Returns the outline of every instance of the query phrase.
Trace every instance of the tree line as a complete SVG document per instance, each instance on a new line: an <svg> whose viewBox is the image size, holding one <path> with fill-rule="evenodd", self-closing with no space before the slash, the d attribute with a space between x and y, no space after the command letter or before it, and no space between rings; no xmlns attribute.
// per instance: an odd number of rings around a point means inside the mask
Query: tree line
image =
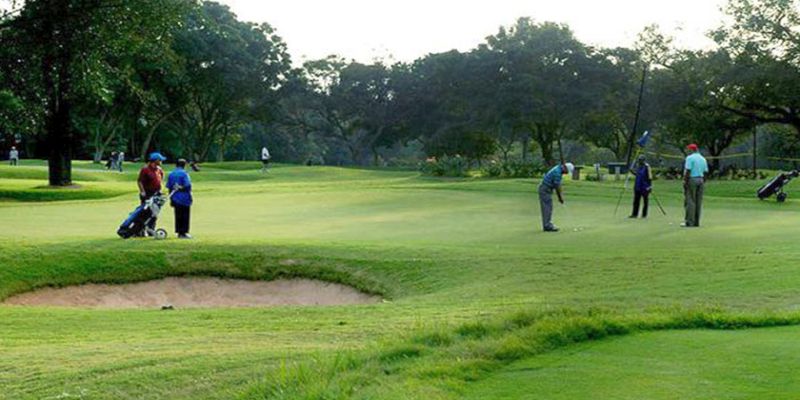
<svg viewBox="0 0 800 400"><path fill-rule="evenodd" d="M679 49L653 25L643 30L636 45L629 48L601 48L581 43L567 25L522 18L498 31L471 50L430 54L411 62L390 63L379 59L367 64L334 56L295 65L283 40L271 25L242 22L228 7L214 2L190 0L13 0L0 10L0 152L17 143L29 157L48 158L51 185L71 184L71 159L90 158L98 162L116 150L141 159L152 149L198 161L257 159L261 146L268 145L278 161L315 164L374 165L413 163L425 158L458 155L476 164L488 160L553 163L565 158L565 143L577 143L604 151L617 161L629 159L633 141L645 128L655 132L661 144L679 152L687 142L696 142L713 157L720 156L761 127L778 127L773 145L781 156L794 156L800 136L800 101L793 92L800 78L799 0L731 0L726 8L727 20L709 34L717 46L703 51Z"/></svg>

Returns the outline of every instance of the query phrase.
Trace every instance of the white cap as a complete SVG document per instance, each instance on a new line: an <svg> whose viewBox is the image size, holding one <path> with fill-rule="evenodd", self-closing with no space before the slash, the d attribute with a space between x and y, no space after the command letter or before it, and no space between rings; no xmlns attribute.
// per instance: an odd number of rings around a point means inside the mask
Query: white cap
<svg viewBox="0 0 800 400"><path fill-rule="evenodd" d="M572 175L574 172L575 168L574 164L570 163L565 163L565 165L570 175Z"/></svg>

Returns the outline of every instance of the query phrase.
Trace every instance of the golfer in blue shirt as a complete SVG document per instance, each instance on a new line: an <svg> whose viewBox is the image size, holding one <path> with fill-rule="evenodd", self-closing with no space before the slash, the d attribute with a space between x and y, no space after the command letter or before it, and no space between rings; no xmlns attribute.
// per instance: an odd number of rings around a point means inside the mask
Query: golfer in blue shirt
<svg viewBox="0 0 800 400"><path fill-rule="evenodd" d="M684 170L685 214L685 221L682 227L699 227L702 210L702 206L704 191L704 182L705 174L709 172L707 161L700 153L697 144L691 144L686 147L691 154L686 158Z"/></svg>
<svg viewBox="0 0 800 400"><path fill-rule="evenodd" d="M562 193L562 179L563 175L570 174L574 171L574 165L570 163L564 163L556 166L549 170L545 175L538 189L542 216L543 231L548 232L558 232L559 229L552 223L553 202L552 197L553 190L557 193L558 200L561 204L565 204Z"/></svg>
<svg viewBox="0 0 800 400"><path fill-rule="evenodd" d="M184 239L193 239L189 233L190 227L190 213L193 202L192 193L192 186L190 177L185 168L188 162L184 159L179 159L176 164L176 169L169 174L167 185L167 189L172 193L171 200L171 204L174 209L175 215L175 230L179 238Z"/></svg>

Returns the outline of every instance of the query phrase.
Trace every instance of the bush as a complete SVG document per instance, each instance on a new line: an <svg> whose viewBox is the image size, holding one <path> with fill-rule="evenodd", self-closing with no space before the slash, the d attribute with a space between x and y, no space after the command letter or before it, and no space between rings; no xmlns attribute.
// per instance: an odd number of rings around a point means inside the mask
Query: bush
<svg viewBox="0 0 800 400"><path fill-rule="evenodd" d="M500 162L492 161L486 166L482 170L483 175L487 177L498 178L533 178L541 175L545 172L545 168L542 165L530 162L523 162L514 160L516 161Z"/></svg>
<svg viewBox="0 0 800 400"><path fill-rule="evenodd" d="M421 164L420 163L419 169L421 173L428 176L445 177L467 177L469 169L469 164L466 159L458 155L454 156L445 156L438 158L430 158Z"/></svg>

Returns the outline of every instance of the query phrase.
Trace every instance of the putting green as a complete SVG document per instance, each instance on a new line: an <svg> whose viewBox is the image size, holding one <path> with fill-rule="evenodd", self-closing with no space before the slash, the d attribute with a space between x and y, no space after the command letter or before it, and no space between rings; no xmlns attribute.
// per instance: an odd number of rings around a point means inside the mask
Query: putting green
<svg viewBox="0 0 800 400"><path fill-rule="evenodd" d="M647 333L577 345L513 364L502 371L468 388L466 399L586 399L590 398L613 399L796 399L800 389L800 378L793 372L800 368L800 327L740 330L738 331L680 331Z"/></svg>
<svg viewBox="0 0 800 400"><path fill-rule="evenodd" d="M0 298L47 286L66 286L87 283L127 283L190 275L245 279L306 278L342 283L389 299L387 303L343 307L254 310L98 311L0 306L0 399L34 399L51 397L188 399L273 398L459 398L463 384L489 377L509 362L546 353L547 349L527 346L544 337L537 329L517 338L515 312L544 313L567 309L597 323L597 313L645 322L679 318L699 309L743 318L751 326L764 325L756 318L771 312L793 316L800 302L800 248L795 244L800 203L791 200L783 205L753 200L754 182L713 182L708 185L704 227L693 230L678 229L682 202L679 182L656 182L656 192L670 216L664 217L653 207L649 220L627 220L627 203L616 218L613 214L620 183L566 182L567 208L556 207L555 222L564 229L557 235L540 233L534 180L430 179L411 171L288 166L279 165L265 175L258 172L259 163L210 164L194 175L196 204L193 210L193 241L120 240L113 232L137 203L134 167L119 175L85 162L76 162L76 178L82 188L66 191L40 188L47 174L42 162L29 162L17 169L0 164ZM482 323L497 323L495 333L484 335ZM169 229L173 218L168 208L160 224ZM569 318L551 317L554 329ZM274 392L277 383L294 389ZM333 371L317 366L335 364Z"/></svg>

